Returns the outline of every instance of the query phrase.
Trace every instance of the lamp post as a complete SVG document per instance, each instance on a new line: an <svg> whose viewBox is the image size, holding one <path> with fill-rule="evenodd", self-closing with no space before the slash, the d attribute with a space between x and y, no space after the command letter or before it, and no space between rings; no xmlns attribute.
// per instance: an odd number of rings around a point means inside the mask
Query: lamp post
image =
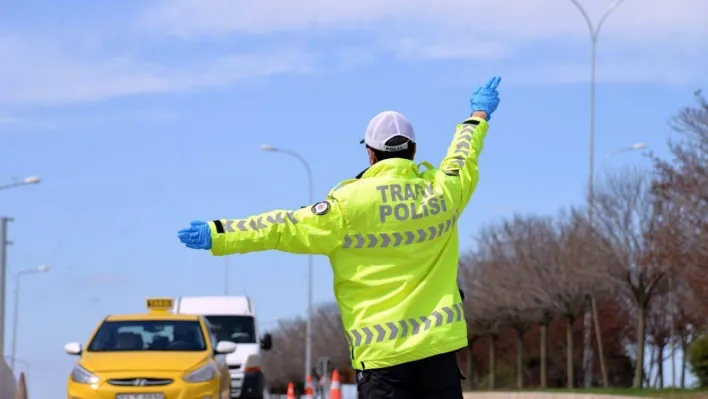
<svg viewBox="0 0 708 399"><path fill-rule="evenodd" d="M30 185L39 184L41 180L39 177L35 176L30 176L19 182L16 182L0 186L0 191Z"/></svg>
<svg viewBox="0 0 708 399"><path fill-rule="evenodd" d="M586 316L590 313L591 322L594 326L600 363L603 386L608 388L609 384L604 356L604 350L602 346L602 336L596 302L594 295L590 295L589 299L590 305L590 312L586 312ZM622 153L646 149L647 143L639 142L627 147L618 148L605 154L597 170L598 172L602 170L608 160L614 156ZM593 212L589 209L594 205L590 196L588 206L589 210L588 213L591 217ZM590 184L594 189L596 172ZM587 378L587 370L585 370L585 384L589 385ZM588 329L587 333L588 345L590 339L589 335L592 333ZM591 227L593 223L592 219L588 219ZM590 384L592 375L591 372L592 368L590 366Z"/></svg>
<svg viewBox="0 0 708 399"><path fill-rule="evenodd" d="M16 274L14 310L13 319L13 333L11 359L11 367L13 371L15 370L17 337L18 325L19 304L20 294L20 285L21 277L32 274L43 273L49 271L49 266L45 265L40 265L40 266L30 269L20 271Z"/></svg>
<svg viewBox="0 0 708 399"><path fill-rule="evenodd" d="M597 167L597 172L599 172L603 169L605 165L608 160L616 155L626 152L631 152L645 149L649 146L643 142L639 142L630 146L619 148L611 151L605 154L598 168ZM595 176L593 180L593 186L595 182Z"/></svg>
<svg viewBox="0 0 708 399"><path fill-rule="evenodd" d="M5 323L5 303L6 275L6 254L7 246L11 244L7 237L7 229L8 223L13 221L13 219L8 217L2 217L0 220L0 355L4 355L5 339L4 341ZM3 185L0 185L0 191L2 191L29 185L39 184L41 180L38 176L30 176L21 181Z"/></svg>
<svg viewBox="0 0 708 399"><path fill-rule="evenodd" d="M313 255L308 255L307 313L306 324L306 343L305 366L305 379L311 372L312 324L312 302L313 280ZM264 144L260 146L261 151L279 152L296 158L304 167L307 175L308 185L308 202L313 203L313 185L311 169L307 161L299 154L293 151L285 149L281 149L273 146Z"/></svg>
<svg viewBox="0 0 708 399"><path fill-rule="evenodd" d="M9 223L13 221L13 219L8 217L1 217L0 220L0 355L4 355L5 341L5 309L6 287L7 286L6 281L7 247L12 243L8 240L8 236L7 232Z"/></svg>
<svg viewBox="0 0 708 399"><path fill-rule="evenodd" d="M591 203L593 195L594 169L594 146L595 124L595 96L596 74L596 50L598 37L601 29L604 23L609 16L624 0L615 0L605 11L595 27L584 8L577 0L570 0L579 10L588 26L591 42L591 65L590 88L590 108L589 137L589 153L588 202ZM588 389L592 381L592 361L591 338L591 329L592 317L591 312L586 311L584 317L584 349L583 353L584 385ZM592 226L592 206L588 206L588 216L589 222Z"/></svg>

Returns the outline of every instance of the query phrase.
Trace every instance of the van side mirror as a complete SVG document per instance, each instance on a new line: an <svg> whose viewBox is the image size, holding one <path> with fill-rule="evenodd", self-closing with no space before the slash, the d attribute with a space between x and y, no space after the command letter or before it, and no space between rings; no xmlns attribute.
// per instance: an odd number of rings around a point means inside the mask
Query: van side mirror
<svg viewBox="0 0 708 399"><path fill-rule="evenodd" d="M214 350L215 354L229 354L235 352L237 348L237 346L234 342L226 341L219 341L216 346Z"/></svg>
<svg viewBox="0 0 708 399"><path fill-rule="evenodd" d="M260 341L260 346L262 350L267 351L272 349L272 335L269 333L265 333L262 337Z"/></svg>

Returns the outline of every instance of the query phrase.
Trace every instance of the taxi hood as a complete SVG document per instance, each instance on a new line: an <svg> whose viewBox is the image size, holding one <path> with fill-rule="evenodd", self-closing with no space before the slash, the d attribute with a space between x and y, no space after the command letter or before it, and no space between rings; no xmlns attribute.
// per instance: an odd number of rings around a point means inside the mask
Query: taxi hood
<svg viewBox="0 0 708 399"><path fill-rule="evenodd" d="M195 352L145 351L132 351L130 352L86 352L81 356L80 365L91 372L158 371L187 371L198 365L207 361L209 357L208 351Z"/></svg>

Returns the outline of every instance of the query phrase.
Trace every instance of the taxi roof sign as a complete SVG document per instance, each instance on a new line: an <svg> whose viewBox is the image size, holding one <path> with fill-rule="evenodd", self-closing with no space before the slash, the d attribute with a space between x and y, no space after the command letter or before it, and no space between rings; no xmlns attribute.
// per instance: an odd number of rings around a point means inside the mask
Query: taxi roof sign
<svg viewBox="0 0 708 399"><path fill-rule="evenodd" d="M174 302L172 298L148 298L146 301L148 309L152 312L168 312L172 310L173 306L173 302Z"/></svg>

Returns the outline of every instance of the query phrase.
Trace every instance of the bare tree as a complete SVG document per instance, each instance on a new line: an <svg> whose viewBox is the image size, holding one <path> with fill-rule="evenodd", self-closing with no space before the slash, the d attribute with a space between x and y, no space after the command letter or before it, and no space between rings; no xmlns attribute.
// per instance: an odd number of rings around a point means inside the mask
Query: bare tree
<svg viewBox="0 0 708 399"><path fill-rule="evenodd" d="M636 317L636 357L634 387L641 387L643 379L644 353L647 313L652 297L661 291L667 272L666 264L655 260L653 242L648 237L656 230L658 223L655 214L654 200L651 191L651 176L637 169L626 169L621 173L606 180L597 193L593 203L596 220L594 227L599 235L601 244L597 251L613 254L613 261L604 264L607 275L617 283L623 293L634 302Z"/></svg>
<svg viewBox="0 0 708 399"><path fill-rule="evenodd" d="M696 105L684 107L672 121L672 126L679 136L669 140L670 160L664 160L657 157L653 158L657 173L653 188L661 205L662 212L677 215L673 221L673 234L690 243L690 248L672 248L674 259L684 266L682 273L687 274L695 294L703 298L703 303L708 303L708 273L705 273L704 266L708 261L708 103L698 90L695 94Z"/></svg>
<svg viewBox="0 0 708 399"><path fill-rule="evenodd" d="M304 353L302 344L305 334L305 322L300 318L294 318L289 320L279 320L277 329L272 332L275 344L272 350L264 353L263 361L269 386L284 389L288 382L302 384L302 364L304 364ZM328 357L334 366L341 370L351 367L348 347L337 303L325 303L315 307L313 321L313 354L315 358L322 357Z"/></svg>
<svg viewBox="0 0 708 399"><path fill-rule="evenodd" d="M458 278L458 284L460 288L465 294L465 299L463 302L464 313L468 332L468 345L466 349L467 373L468 388L473 390L475 382L476 366L474 363L474 346L477 341L489 333L488 322L483 319L487 316L480 309L479 293L476 292L479 286L479 278L480 268L476 267L477 263L475 253L471 252L461 258L459 267Z"/></svg>
<svg viewBox="0 0 708 399"><path fill-rule="evenodd" d="M272 331L274 344L272 350L263 353L263 367L267 380L268 385L272 390L284 391L288 382L293 382L297 384L302 384L302 364L304 364L304 354L300 343L303 342L305 333L305 321L297 317L290 320L282 320L278 322L278 328Z"/></svg>
<svg viewBox="0 0 708 399"><path fill-rule="evenodd" d="M469 330L476 338L486 336L488 340L489 372L488 385L489 389L496 389L496 345L502 326L503 312L505 311L497 300L500 294L504 295L493 283L491 270L494 266L493 262L488 261L481 252L477 251L466 256L464 261L465 267L460 270L461 287L465 292L465 299L463 305ZM471 347L468 353L468 363L472 357Z"/></svg>
<svg viewBox="0 0 708 399"><path fill-rule="evenodd" d="M534 216L516 216L502 224L503 237L511 252L509 258L503 263L508 266L504 273L510 276L506 290L512 292L516 297L516 303L511 305L515 319L511 321L517 333L517 388L523 388L523 335L532 324L537 324L541 330L540 345L540 387L547 387L547 339L548 327L554 316L554 291L557 282L554 277L552 264L557 261L557 239L551 218Z"/></svg>
<svg viewBox="0 0 708 399"><path fill-rule="evenodd" d="M669 292L656 296L649 308L647 320L647 331L648 343L656 349L656 357L655 362L657 370L657 384L659 389L663 389L665 384L663 376L665 371L663 367L665 358L664 354L666 348L671 342L672 320L671 315L672 309L669 308L672 304L669 298Z"/></svg>
<svg viewBox="0 0 708 399"><path fill-rule="evenodd" d="M556 225L556 238L554 242L549 242L549 251L556 254L549 266L552 268L555 284L553 285L555 306L558 313L566 319L566 333L567 351L566 356L567 386L573 389L575 382L573 328L577 317L582 311L586 303L586 298L600 287L600 273L597 260L603 258L597 254L597 248L594 237L589 234L589 227L582 211L575 210L559 213Z"/></svg>
<svg viewBox="0 0 708 399"><path fill-rule="evenodd" d="M317 347L313 347L313 353L315 357L328 357L333 366L341 371L351 368L351 356L338 305L333 302L319 305L316 310L316 317L313 321L314 333L315 331L313 343L317 343Z"/></svg>
<svg viewBox="0 0 708 399"><path fill-rule="evenodd" d="M517 217L513 220L490 226L483 230L478 240L480 248L480 255L486 259L485 280L485 288L493 287L493 292L488 293L488 296L494 295L496 305L499 309L498 315L503 323L509 326L515 331L517 352L516 363L516 378L517 388L523 388L524 365L523 358L524 349L523 340L526 333L533 323L532 306L524 278L527 273L527 265L522 262L519 255L523 239L523 219Z"/></svg>

